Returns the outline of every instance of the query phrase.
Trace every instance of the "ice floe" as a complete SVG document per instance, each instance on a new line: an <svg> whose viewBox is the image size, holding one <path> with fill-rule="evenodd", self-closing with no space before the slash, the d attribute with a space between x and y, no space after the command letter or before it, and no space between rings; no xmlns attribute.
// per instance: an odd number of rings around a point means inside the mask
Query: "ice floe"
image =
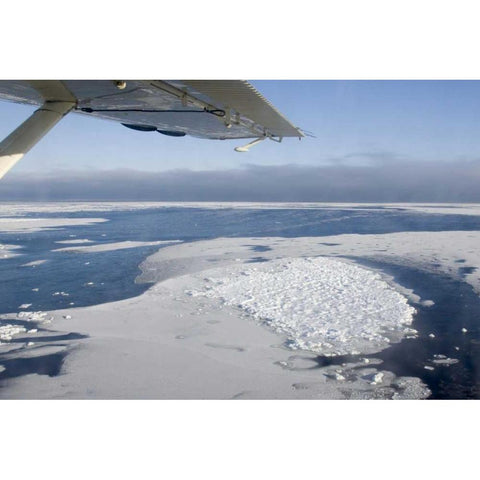
<svg viewBox="0 0 480 480"><path fill-rule="evenodd" d="M24 327L17 325L11 324L7 324L5 325L0 325L0 343L12 340L12 337L21 333L25 333L27 331Z"/></svg>
<svg viewBox="0 0 480 480"><path fill-rule="evenodd" d="M93 243L93 241L88 239L71 239L69 240L63 240L57 241L54 243L65 244L78 244Z"/></svg>
<svg viewBox="0 0 480 480"><path fill-rule="evenodd" d="M455 364L459 362L459 360L454 358L450 358L445 355L441 354L436 354L432 360L433 363L439 365L443 365L447 366Z"/></svg>
<svg viewBox="0 0 480 480"><path fill-rule="evenodd" d="M8 218L0 217L0 229L2 232L17 233L27 233L45 230L46 229L57 229L66 226L95 224L96 223L106 222L108 220L101 218Z"/></svg>
<svg viewBox="0 0 480 480"><path fill-rule="evenodd" d="M289 348L313 351L326 355L339 355L377 352L388 347L391 341L397 341L411 331L410 327L415 311L404 297L384 282L378 274L361 267L332 258L296 258L276 260L255 267L231 266L221 275L210 274L203 290L187 291L191 295L221 299L227 305L236 307L279 333L287 336Z"/></svg>
<svg viewBox="0 0 480 480"><path fill-rule="evenodd" d="M425 300L420 302L422 306L429 307L431 307L435 305L434 301L430 300Z"/></svg>
<svg viewBox="0 0 480 480"><path fill-rule="evenodd" d="M26 263L20 266L25 267L35 267L44 263L48 261L44 259L39 259L41 260L37 260Z"/></svg>
<svg viewBox="0 0 480 480"><path fill-rule="evenodd" d="M274 237L252 238L220 238L212 240L195 242L164 248L147 259L141 266L143 272L139 280L147 282L163 280L167 271L173 276L211 268L213 261L223 265L227 263L235 263L237 258L243 261L252 261L252 248L268 246L269 250L262 252L262 257L269 260L281 257L322 256L343 256L363 258L375 257L383 262L405 265L447 275L470 284L480 295L480 258L478 246L480 242L480 231L447 231L443 232L403 232L387 234L349 234L321 237L304 237L288 238ZM464 259L467 265L479 268L465 278L458 271L457 259ZM408 291L396 287L413 302L420 304L431 299L422 299Z"/></svg>
<svg viewBox="0 0 480 480"><path fill-rule="evenodd" d="M307 345L316 340L302 321L302 313L313 318L315 309L328 308L329 304L321 295L334 298L334 286L340 286L336 302L344 298L348 308L339 314L348 335L352 336L359 319L373 320L372 340L360 339L366 346L381 349L413 332L409 324L413 312L402 295L373 272L350 262L323 257L311 258L339 247L321 244L341 242L315 238L301 239L227 238L166 246L150 257L141 268L157 283L140 296L108 304L53 312L55 329L88 334L80 349L72 349L68 359L68 370L60 377L28 376L12 380L2 394L5 398L337 398L425 398L431 393L419 379L400 378L381 368L381 360L372 357L325 367L318 365L318 352L281 348L288 335L273 328L262 328L263 319L248 320L246 309L220 302L218 296L204 296L213 289L227 286L230 281L253 282L259 290L268 286L256 276L277 269L278 277L288 288L282 293L291 295L287 310L296 314L294 325L300 333L299 340ZM28 320L41 315L43 325L53 319L51 315L41 312L19 312L16 317ZM358 303L369 283L373 285L367 298L373 309L380 308L370 319L366 306ZM248 263L257 253L253 247L267 245L272 249L262 253L269 261L262 263ZM339 345L351 352L360 350L351 336L342 344L341 332L337 332ZM36 345L22 350L22 355L43 353ZM346 310L357 307L350 331ZM382 327L374 322L378 315L393 324ZM268 284L277 289L277 298L283 296L272 275ZM357 237L353 236L347 247L355 251ZM264 291L262 303L275 304ZM317 275L321 261L325 262L323 275ZM348 269L353 269L352 280L347 283ZM337 269L341 283L334 284ZM186 297L185 291L201 293ZM125 373L118 378L118 370ZM217 283L225 278L226 284ZM126 374L130 382L124 382Z"/></svg>
<svg viewBox="0 0 480 480"><path fill-rule="evenodd" d="M58 252L88 253L111 251L132 248L148 246L164 245L168 245L182 242L179 240L168 240L166 241L154 241L150 242L136 241L127 241L112 243L97 244L93 245L81 246L65 247L53 250L53 251Z"/></svg>
<svg viewBox="0 0 480 480"><path fill-rule="evenodd" d="M22 311L17 314L17 318L28 321L44 322L46 318L45 318L48 314L47 312L37 311Z"/></svg>

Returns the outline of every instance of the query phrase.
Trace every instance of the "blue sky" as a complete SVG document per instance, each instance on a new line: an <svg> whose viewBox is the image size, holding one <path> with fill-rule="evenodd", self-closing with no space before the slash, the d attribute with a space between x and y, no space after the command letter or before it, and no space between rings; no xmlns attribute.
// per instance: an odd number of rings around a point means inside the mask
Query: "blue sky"
<svg viewBox="0 0 480 480"><path fill-rule="evenodd" d="M50 170L131 168L146 171L163 171L175 169L218 170L237 168L250 164L269 166L290 164L315 166L334 163L360 165L379 160L452 161L480 158L480 81L318 81L263 80L250 82L294 124L315 134L317 138L286 139L280 144L265 141L246 154L235 153L233 149L244 141L214 141L189 138L173 138L131 131L114 122L87 118L74 114L69 115L50 132L15 168L16 172ZM0 138L5 136L34 111L32 107L0 102Z"/></svg>

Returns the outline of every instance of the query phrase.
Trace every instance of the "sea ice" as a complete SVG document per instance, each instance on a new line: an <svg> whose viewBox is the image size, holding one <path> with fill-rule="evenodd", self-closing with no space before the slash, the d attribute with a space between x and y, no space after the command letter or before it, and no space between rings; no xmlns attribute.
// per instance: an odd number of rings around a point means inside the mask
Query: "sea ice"
<svg viewBox="0 0 480 480"><path fill-rule="evenodd" d="M88 245L64 247L52 251L56 252L90 253L112 251L124 249L160 245L169 245L177 243L183 243L179 240L168 240L164 241L153 241L149 242L139 241L125 241L113 243L106 243L102 244Z"/></svg>
<svg viewBox="0 0 480 480"><path fill-rule="evenodd" d="M41 231L47 229L55 229L71 225L88 225L107 221L106 219L98 218L20 218L0 218L0 227L2 232L17 233L27 233Z"/></svg>
<svg viewBox="0 0 480 480"><path fill-rule="evenodd" d="M57 241L54 243L65 244L76 244L93 243L93 241L88 239L71 239L69 240L65 240Z"/></svg>
<svg viewBox="0 0 480 480"><path fill-rule="evenodd" d="M431 392L426 386L419 378L415 377L399 377L393 384L400 390L394 394L392 398L396 400L403 399L421 399L428 398L431 394Z"/></svg>
<svg viewBox="0 0 480 480"><path fill-rule="evenodd" d="M26 332L25 328L21 326L9 324L5 324L7 325L1 325L0 328L0 344L2 340L3 341L8 341L12 340L12 337L18 334Z"/></svg>
<svg viewBox="0 0 480 480"><path fill-rule="evenodd" d="M374 373L367 376L367 378L370 382L371 385L375 385L383 382L384 373L380 372L377 373Z"/></svg>
<svg viewBox="0 0 480 480"><path fill-rule="evenodd" d="M44 259L39 259L41 260L37 260L23 264L22 267L35 267L44 263L48 261Z"/></svg>
<svg viewBox="0 0 480 480"><path fill-rule="evenodd" d="M435 303L434 301L430 300L425 300L421 302L422 305L426 307L430 307L434 305Z"/></svg>
<svg viewBox="0 0 480 480"><path fill-rule="evenodd" d="M45 318L48 314L46 312L38 311L34 312L30 311L22 311L17 314L18 319L23 319L29 321L33 321L46 322Z"/></svg>
<svg viewBox="0 0 480 480"><path fill-rule="evenodd" d="M390 341L399 340L409 331L408 326L412 323L414 308L409 306L406 299L382 280L378 274L356 265L328 258L293 258L276 260L253 267L233 266L227 268L221 277L210 276L207 288L202 291L190 291L190 295L222 299L225 304L239 308L275 331L288 337L287 345L293 349L307 350L333 356L338 355L378 352L389 346Z"/></svg>
<svg viewBox="0 0 480 480"><path fill-rule="evenodd" d="M459 360L454 358L449 358L445 355L439 354L435 355L434 354L434 359L431 361L435 364L449 366L455 364L459 362Z"/></svg>

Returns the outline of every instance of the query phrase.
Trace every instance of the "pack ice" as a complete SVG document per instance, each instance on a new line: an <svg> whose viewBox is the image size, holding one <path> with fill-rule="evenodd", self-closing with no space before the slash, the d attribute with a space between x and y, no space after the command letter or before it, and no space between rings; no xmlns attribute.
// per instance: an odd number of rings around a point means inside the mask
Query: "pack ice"
<svg viewBox="0 0 480 480"><path fill-rule="evenodd" d="M407 299L387 284L378 274L359 266L325 257L312 258L293 258L270 261L247 268L243 265L236 265L223 270L213 270L202 291L188 292L193 295L220 299L224 304L238 308L280 334L287 336L287 344L290 348L314 351L328 356L377 352L387 348L391 341L398 341L406 334L417 333L410 327L416 309L408 305Z"/></svg>

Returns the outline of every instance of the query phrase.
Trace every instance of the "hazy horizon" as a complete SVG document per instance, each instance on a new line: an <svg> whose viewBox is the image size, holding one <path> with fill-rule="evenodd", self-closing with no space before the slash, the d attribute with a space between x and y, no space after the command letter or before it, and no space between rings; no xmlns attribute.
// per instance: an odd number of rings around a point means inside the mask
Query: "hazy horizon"
<svg viewBox="0 0 480 480"><path fill-rule="evenodd" d="M371 202L375 203L410 202L480 202L480 160L426 161L401 160L387 155L382 156L364 155L364 165L351 165L346 161L336 160L327 165L316 166L286 165L267 166L261 165L247 165L240 168L221 170L202 170L180 169L158 172L153 172L128 169L96 170L59 170L41 174L37 172L11 172L0 183L0 201L192 201L315 202Z"/></svg>

